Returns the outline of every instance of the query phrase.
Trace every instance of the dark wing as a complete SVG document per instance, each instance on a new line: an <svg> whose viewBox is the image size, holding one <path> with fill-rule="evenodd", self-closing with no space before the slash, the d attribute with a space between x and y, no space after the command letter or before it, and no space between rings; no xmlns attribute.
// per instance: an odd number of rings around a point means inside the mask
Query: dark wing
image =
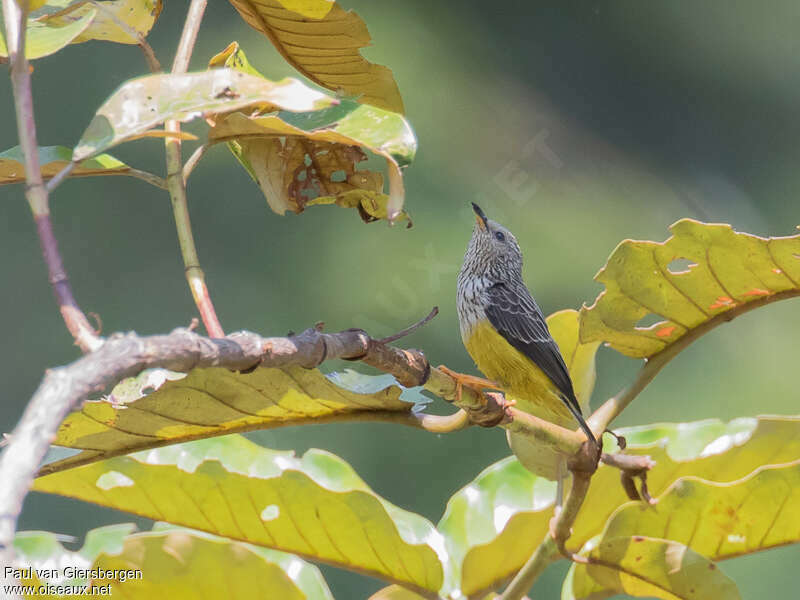
<svg viewBox="0 0 800 600"><path fill-rule="evenodd" d="M496 283L488 289L489 302L486 312L489 321L510 344L529 358L548 376L562 394L568 407L573 414L581 412L566 365L558 347L549 332L543 314L525 286L521 284L512 284Z"/></svg>

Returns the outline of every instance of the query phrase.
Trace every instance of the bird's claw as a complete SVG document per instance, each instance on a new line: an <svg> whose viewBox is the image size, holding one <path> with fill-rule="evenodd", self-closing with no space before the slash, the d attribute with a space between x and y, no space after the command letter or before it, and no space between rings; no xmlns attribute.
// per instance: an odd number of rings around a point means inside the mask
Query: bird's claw
<svg viewBox="0 0 800 600"><path fill-rule="evenodd" d="M452 378L456 382L455 401L456 405L460 402L463 387L468 387L474 391L482 398L484 389L491 389L498 390L502 389L496 383L484 378L457 372L454 371L443 365L441 365L437 368Z"/></svg>

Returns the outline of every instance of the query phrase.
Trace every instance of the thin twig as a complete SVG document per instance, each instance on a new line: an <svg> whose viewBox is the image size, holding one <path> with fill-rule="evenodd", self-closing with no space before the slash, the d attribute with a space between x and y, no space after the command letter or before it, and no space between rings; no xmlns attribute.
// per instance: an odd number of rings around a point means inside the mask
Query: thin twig
<svg viewBox="0 0 800 600"><path fill-rule="evenodd" d="M162 71L161 65L157 58L153 49L146 40L143 35L117 16L114 12L103 4L94 0L90 0L90 4L105 14L114 21L115 24L128 34L131 38L136 40L139 47L143 53L149 69L153 73L157 73Z"/></svg>
<svg viewBox="0 0 800 600"><path fill-rule="evenodd" d="M44 258L47 265L51 284L64 321L78 346L85 352L95 349L103 342L96 334L75 300L53 230L50 215L48 193L43 181L38 155L38 150L29 65L24 52L26 27L26 15L15 0L2 0L7 46L8 50L19 140L24 159L26 178L25 195L33 214Z"/></svg>
<svg viewBox="0 0 800 600"><path fill-rule="evenodd" d="M437 316L439 311L438 306L434 306L430 313L425 317L416 323L390 336L383 338L378 341L385 344L394 342L412 333L426 324L435 317Z"/></svg>
<svg viewBox="0 0 800 600"><path fill-rule="evenodd" d="M205 275L200 264L192 231L182 165L181 148L181 140L175 137L167 137L165 141L165 150L168 190L170 194L180 247L185 269L185 275L201 318L209 336L221 338L224 334L209 294L205 279ZM192 0L187 15L182 34L173 64L172 73L177 74L186 72L206 6L208 0ZM180 121L172 119L165 122L165 131L172 133L180 133Z"/></svg>
<svg viewBox="0 0 800 600"><path fill-rule="evenodd" d="M183 166L182 175L185 186L191 173L210 147L210 144L204 144L195 149L195 150Z"/></svg>
<svg viewBox="0 0 800 600"><path fill-rule="evenodd" d="M53 192L53 190L61 184L65 178L66 178L70 175L77 165L78 164L74 162L70 162L64 167L54 176L47 182L46 187L48 194Z"/></svg>
<svg viewBox="0 0 800 600"><path fill-rule="evenodd" d="M571 468L572 474L572 485L563 508L551 521L550 530L546 537L533 554L512 580L497 600L519 600L523 598L544 569L561 556L572 556L565 546L565 542L571 533L571 529L578 515L589 487L593 470L574 469L574 464ZM585 452L593 452L588 443L584 445Z"/></svg>

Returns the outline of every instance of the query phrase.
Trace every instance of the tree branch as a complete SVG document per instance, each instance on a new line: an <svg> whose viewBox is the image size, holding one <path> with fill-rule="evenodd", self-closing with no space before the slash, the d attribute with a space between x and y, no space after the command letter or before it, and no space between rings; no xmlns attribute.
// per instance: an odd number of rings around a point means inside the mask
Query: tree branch
<svg viewBox="0 0 800 600"><path fill-rule="evenodd" d="M235 370L248 370L260 365L274 367L297 365L307 368L315 368L324 361L336 358L361 361L393 375L402 385L409 387L435 381L427 389L446 389L445 380L449 380L449 388L454 394L455 382L437 369L432 369L421 351L394 348L371 338L362 330L354 329L328 335L313 328L291 337L264 338L254 333L242 332L215 339L202 337L184 328L168 335L140 337L133 333L113 335L97 350L68 365L48 371L25 411L0 459L0 511L0 564L11 564L13 556L12 544L17 520L24 499L39 465L64 418L90 394L100 392L143 369L160 367L182 372L201 367L223 367ZM448 416L406 414L391 418L436 433L453 431L466 427L475 415L479 420L489 414L496 421L498 415L506 419L508 408L487 401L478 409L467 408ZM515 432L527 432L537 439L555 438L558 428L569 442L559 441L561 447L568 448L576 434L524 414L514 417ZM547 433L536 430L543 425ZM476 393L470 389L467 397Z"/></svg>
<svg viewBox="0 0 800 600"><path fill-rule="evenodd" d="M184 263L186 279L206 330L211 337L223 337L224 333L210 297L195 245L190 221L181 154L181 140L174 136L165 138L165 148L168 189L171 199L180 248ZM172 73L177 74L186 72L206 6L208 0L192 0L187 15L183 31L173 64ZM176 120L168 120L165 124L165 131L175 134L180 133L180 122Z"/></svg>
<svg viewBox="0 0 800 600"><path fill-rule="evenodd" d="M33 214L43 256L47 265L51 284L64 321L78 346L85 352L95 349L102 344L102 339L98 337L75 300L53 230L50 215L48 193L43 181L38 155L38 149L31 84L30 68L24 51L25 45L27 3L18 3L14 0L2 0L6 41L8 49L17 126L20 145L24 159L26 178L25 195Z"/></svg>

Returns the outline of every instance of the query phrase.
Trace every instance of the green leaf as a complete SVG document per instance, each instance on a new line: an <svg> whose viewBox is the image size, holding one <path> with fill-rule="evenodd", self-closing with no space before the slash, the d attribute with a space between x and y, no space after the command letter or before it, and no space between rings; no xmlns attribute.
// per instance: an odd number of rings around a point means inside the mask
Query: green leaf
<svg viewBox="0 0 800 600"><path fill-rule="evenodd" d="M97 9L93 7L87 7L77 19L71 21L61 22L40 21L28 17L27 21L25 47L26 45L26 55L29 60L37 59L54 53L71 43L90 26L97 13ZM0 10L0 57L9 57L4 35L5 29L4 17Z"/></svg>
<svg viewBox="0 0 800 600"><path fill-rule="evenodd" d="M70 176L75 177L106 175L127 175L131 170L130 166L107 154L103 154L90 159L84 160L77 165ZM0 185L24 182L26 174L23 155L20 146L16 146L10 149L0 153ZM53 177L72 160L72 150L63 146L47 146L38 148L38 153L42 176L46 178Z"/></svg>
<svg viewBox="0 0 800 600"><path fill-rule="evenodd" d="M210 142L226 141L231 150L261 188L272 210L280 215L289 210L300 214L308 205L331 204L357 209L365 221L402 217L403 191L400 167L407 165L413 160L417 145L415 136L409 124L402 115L350 100L342 100L336 105L322 110L294 113L284 111L267 115L235 113L221 116L209 133ZM259 75L235 41L210 61L209 67L225 66L235 68L250 74ZM389 174L389 195L384 193L384 179L382 173L357 169L359 163L367 159L366 151L382 156L386 161Z"/></svg>
<svg viewBox="0 0 800 600"><path fill-rule="evenodd" d="M97 586L109 586L104 593L91 595L119 595L125 598L148 600L161 597L193 599L197 597L197 590L202 588L209 597L246 598L254 597L319 600L332 600L332 596L317 568L294 556L182 528L156 528L151 532L130 534L135 526L128 524L101 528L88 532L84 547L78 552L67 551L56 539L54 535L46 532L20 532L15 540L15 549L22 563L36 568L42 580L52 585L84 586L90 583ZM51 569L62 575L67 567L83 570L96 569L125 571L127 577L95 578L91 582L85 577L45 577Z"/></svg>
<svg viewBox="0 0 800 600"><path fill-rule="evenodd" d="M139 44L139 38L132 36L133 32L146 38L160 14L163 7L161 0L118 0L93 3L71 0L48 0L43 8L34 15L41 21L51 26L64 26L81 19L89 11L96 12L90 24L83 32L71 41L71 43L80 43L93 40L98 40L126 44ZM124 22L131 31L121 28L117 21Z"/></svg>
<svg viewBox="0 0 800 600"><path fill-rule="evenodd" d="M508 458L493 465L453 497L439 526L454 562L454 573L463 573L460 588L466 596L497 585L521 567L547 533L554 499L554 484L523 469L515 459ZM679 478L693 476L716 482L727 483L739 480L765 464L789 464L800 459L800 417L762 417L739 419L726 423L716 420L677 424L660 424L616 430L628 440L627 454L651 455L657 464L648 475L649 491L657 497ZM594 476L582 510L574 525L570 543L578 547L603 532L607 522L616 509L629 501L619 483L619 470L601 465ZM613 445L610 436L606 436L606 449Z"/></svg>
<svg viewBox="0 0 800 600"><path fill-rule="evenodd" d="M612 538L600 542L588 555L590 563L584 567L592 577L607 589L637 597L658 598L666 600L703 600L712 598L716 600L738 600L740 595L734 582L718 569L717 565L685 546L674 541L638 536ZM574 596L574 598L586 598L589 596Z"/></svg>
<svg viewBox="0 0 800 600"><path fill-rule="evenodd" d="M341 418L369 417L369 413L377 411L408 412L428 400L415 390L401 390L391 377L363 375L352 370L326 377L319 370L296 367L282 368L258 368L246 374L219 368L196 369L187 375L159 369L146 371L119 384L102 400L85 402L79 411L69 415L59 428L54 445L77 449L82 452L43 466L39 474L47 474L110 457L173 443L237 432L335 420Z"/></svg>
<svg viewBox="0 0 800 600"><path fill-rule="evenodd" d="M390 70L383 66L371 63L361 56L360 49L368 45L371 39L364 21L354 12L345 10L331 0L229 0L246 22L269 39L287 62L312 81L326 88L352 96L358 96L360 101L401 114L404 110L399 90Z"/></svg>
<svg viewBox="0 0 800 600"><path fill-rule="evenodd" d="M425 518L398 508L374 493L344 461L324 451L310 450L300 459L292 453L267 450L239 436L233 435L149 450L37 478L34 490L62 495L274 549L285 551L403 584L417 590L437 591L442 583L442 566L432 545L443 551L441 536Z"/></svg>
<svg viewBox="0 0 800 600"><path fill-rule="evenodd" d="M800 295L800 235L780 238L764 238L734 231L729 225L707 224L684 218L671 226L672 237L662 243L626 240L616 248L595 279L607 286L592 306L581 309L581 341L605 341L626 356L645 358L661 352L691 332L702 333L744 312L778 300ZM656 315L661 321L649 326L637 326L638 322L649 315ZM676 266L680 260L689 261L689 267Z"/></svg>
<svg viewBox="0 0 800 600"><path fill-rule="evenodd" d="M596 377L595 356L600 342L581 343L579 339L579 312L572 310L563 310L550 315L547 319L548 326L563 355L572 379L577 398L584 412L588 410L590 397L594 387ZM509 433L507 437L509 445L517 458L533 473L551 479L557 479L559 466L564 461L563 456L553 449L545 447L521 435L514 435ZM518 399L517 408L534 412L536 407L531 407L525 399ZM571 423L573 418L569 417Z"/></svg>
<svg viewBox="0 0 800 600"><path fill-rule="evenodd" d="M127 81L100 107L75 149L74 160L83 160L124 141L140 136L169 119L187 121L197 117L254 107L267 107L272 110L305 111L321 109L335 104L336 100L313 90L296 80L287 78L276 83L231 69L214 69L209 71L176 75L168 74L149 75Z"/></svg>

